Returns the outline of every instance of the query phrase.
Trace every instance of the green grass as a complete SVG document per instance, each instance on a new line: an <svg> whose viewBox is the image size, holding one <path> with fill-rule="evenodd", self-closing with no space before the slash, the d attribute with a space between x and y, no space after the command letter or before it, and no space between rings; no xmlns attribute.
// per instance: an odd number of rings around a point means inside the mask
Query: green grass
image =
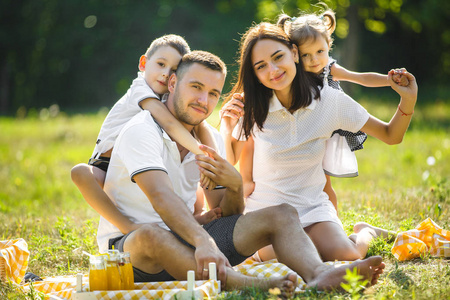
<svg viewBox="0 0 450 300"><path fill-rule="evenodd" d="M105 113L67 116L63 113L53 115L44 110L26 118L0 118L0 230L1 240L23 238L27 241L31 253L28 270L40 276L71 274L88 271L88 259L81 254L83 250L93 253L97 252L95 235L98 222L98 214L87 205L70 179L70 170L72 166L89 158ZM450 143L449 128L450 104L442 99L434 102L430 101L417 107L409 130L401 145L388 146L370 137L365 144L365 149L357 152L360 177L348 179L333 179L333 184L338 196L339 213L347 232L351 233L351 224L358 221L364 221L393 230L409 230L429 216L445 229L450 229ZM441 299L450 297L450 265L448 259L438 259L427 256L408 262L397 262L390 253L391 244L381 240L376 240L368 253L382 255L387 263L386 271L376 286L366 290L363 294L319 293L312 291L298 295L298 299L355 299L359 297L370 299ZM389 120L397 104L386 101L376 103L364 98L359 101L374 115L385 121ZM222 299L277 299L276 295L250 289L245 291L222 295ZM0 283L0 298L39 299L35 294L22 295L8 284ZM218 125L217 112L209 120L212 125Z"/></svg>

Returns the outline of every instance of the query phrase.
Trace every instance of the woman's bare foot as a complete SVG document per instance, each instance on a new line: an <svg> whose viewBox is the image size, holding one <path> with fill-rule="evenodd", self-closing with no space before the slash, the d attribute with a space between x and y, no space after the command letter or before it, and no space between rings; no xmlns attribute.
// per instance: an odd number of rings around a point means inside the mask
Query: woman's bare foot
<svg viewBox="0 0 450 300"><path fill-rule="evenodd" d="M284 276L274 276L267 278L260 278L246 275L233 271L227 271L227 278L225 288L226 290L241 289L245 287L254 287L259 288L263 290L268 290L272 288L279 288L282 295L288 295L293 293L298 283L298 275L294 272L289 273Z"/></svg>
<svg viewBox="0 0 450 300"><path fill-rule="evenodd" d="M313 280L307 282L307 287L314 287L320 290L326 290L341 289L340 284L345 281L343 278L346 274L346 269L352 270L357 267L358 271L358 274L363 276L369 283L369 285L373 285L377 283L379 276L383 273L385 266L380 256L373 256L363 260L358 260L348 265L322 265L319 270L317 270Z"/></svg>
<svg viewBox="0 0 450 300"><path fill-rule="evenodd" d="M377 227L376 227L365 222L359 222L354 225L353 229L355 233L358 233L364 230L366 230L370 232L374 237L378 237L380 236L389 241L395 238L397 234L395 233L397 232L390 231Z"/></svg>

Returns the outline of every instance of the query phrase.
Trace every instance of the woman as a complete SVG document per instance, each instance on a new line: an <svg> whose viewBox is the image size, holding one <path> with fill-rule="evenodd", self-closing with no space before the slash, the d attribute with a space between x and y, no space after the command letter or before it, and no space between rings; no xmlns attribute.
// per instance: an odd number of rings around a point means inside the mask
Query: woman
<svg viewBox="0 0 450 300"><path fill-rule="evenodd" d="M299 59L298 50L283 30L273 24L261 23L250 28L242 38L240 50L240 66L238 80L232 91L232 99L224 105L221 112L222 118L221 131L227 146L227 159L233 162L237 161L247 138L252 137L254 144L254 162L253 167L254 191L247 197L246 212L284 203L291 204L296 208L305 231L309 234L324 260L354 260L366 256L370 240L379 235L386 235L387 231L362 223L355 227L356 234L347 237L335 209L323 191L326 180L322 165L326 141L337 128L353 132L362 131L379 139L388 144L400 143L409 125L417 97L417 86L414 76L404 70L390 70L388 79L391 86L401 97L398 108L390 122L386 123L372 116L361 106L344 93L326 86L322 86L321 82L314 74L305 72ZM399 86L392 79L393 74L400 74L409 80L408 86ZM259 252L269 258L274 254ZM245 94L245 107L242 101ZM239 124L237 119L243 115Z"/></svg>

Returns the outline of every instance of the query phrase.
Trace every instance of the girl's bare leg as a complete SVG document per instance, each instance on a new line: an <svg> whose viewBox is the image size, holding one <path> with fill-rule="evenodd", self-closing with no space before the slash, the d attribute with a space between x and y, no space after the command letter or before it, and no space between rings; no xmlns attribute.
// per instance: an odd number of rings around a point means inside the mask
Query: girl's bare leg
<svg viewBox="0 0 450 300"><path fill-rule="evenodd" d="M393 231L389 231L382 228L371 225L365 222L359 222L354 225L353 229L356 235L364 231L369 231L377 237L381 237L385 239L390 240L396 237L397 233ZM354 236L352 234L350 237Z"/></svg>
<svg viewBox="0 0 450 300"><path fill-rule="evenodd" d="M349 239L341 226L333 222L319 222L305 228L306 232L310 237L324 261L332 261L336 260L351 261L363 258L366 256L369 246L370 241L374 239L376 235L373 230L363 230L360 232L355 234Z"/></svg>

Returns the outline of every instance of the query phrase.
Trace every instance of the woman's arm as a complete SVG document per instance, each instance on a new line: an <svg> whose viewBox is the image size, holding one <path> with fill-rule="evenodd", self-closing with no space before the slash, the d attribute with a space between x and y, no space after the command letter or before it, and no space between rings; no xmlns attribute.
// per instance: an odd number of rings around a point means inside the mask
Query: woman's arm
<svg viewBox="0 0 450 300"><path fill-rule="evenodd" d="M253 179L253 163L254 145L254 141L251 135L243 147L241 154L239 158L239 169L243 180L244 198L248 197L253 192L255 187L255 183Z"/></svg>
<svg viewBox="0 0 450 300"><path fill-rule="evenodd" d="M324 188L324 192L328 195L330 202L332 202L332 203L336 210L337 212L337 196L331 183L331 178L329 175L325 175L326 177L326 183Z"/></svg>
<svg viewBox="0 0 450 300"><path fill-rule="evenodd" d="M235 139L232 135L234 129L238 122L239 118L243 116L244 111L243 94L234 94L232 99L224 105L220 111L221 123L220 131L225 144L227 161L233 165L237 164L241 152L245 142Z"/></svg>
<svg viewBox="0 0 450 300"><path fill-rule="evenodd" d="M410 123L417 99L418 87L414 76L403 69L401 70L391 70L388 74L390 85L401 97L400 102L396 111L389 123L384 122L370 115L369 119L361 129L361 130L374 137L390 145L397 144L401 142L406 131ZM407 86L401 86L393 81L392 77L396 72L399 73L406 77L409 83Z"/></svg>

